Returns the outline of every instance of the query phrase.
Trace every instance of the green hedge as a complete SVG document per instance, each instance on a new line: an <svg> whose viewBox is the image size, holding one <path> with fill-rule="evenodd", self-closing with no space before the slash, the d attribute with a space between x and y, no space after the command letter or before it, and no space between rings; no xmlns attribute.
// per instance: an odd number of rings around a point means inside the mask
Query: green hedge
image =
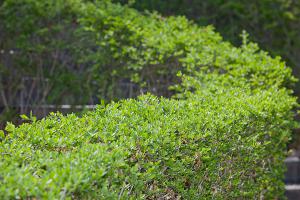
<svg viewBox="0 0 300 200"><path fill-rule="evenodd" d="M22 117L32 123L25 123L17 127L11 123L6 127L7 135L0 131L0 199L22 198L77 199L177 199L233 199L237 198L270 199L283 198L284 191L283 176L286 145L290 137L290 129L295 126L292 109L296 106L296 99L291 96L291 87L295 81L290 69L278 58L272 58L247 39L247 34L243 33L243 45L238 48L223 40L211 27L199 27L182 17L163 18L156 14L141 14L135 10L105 1L93 2L70 0L76 7L77 25L76 33L90 39L83 43L88 45L95 41L85 52L87 56L85 66L89 66L90 72L100 88L89 90L97 93L105 87L101 84L110 73L111 84L123 77L129 78L141 88L159 95L166 94L159 86L163 84L172 89L175 99L158 98L151 95L140 96L137 100L130 99L106 105L101 105L94 111L79 117L73 114L65 116L57 113L38 121L33 117ZM7 1L0 8L11 5L18 10L17 2L24 2L32 6L44 1ZM67 7L63 7L67 11L73 11ZM28 52L24 50L24 59Z"/></svg>
<svg viewBox="0 0 300 200"><path fill-rule="evenodd" d="M278 85L285 86L290 88L294 79L291 75L291 71L279 57L273 59L265 52L261 51L256 44L249 43L248 34L244 32L242 35L242 45L238 48L223 40L221 36L211 27L200 27L189 21L184 17L173 17L163 18L157 14L142 14L132 9L119 5L101 2L97 4L88 4L83 11L85 13L80 20L83 25L91 34L96 36L98 44L112 55L114 63L123 63L120 69L117 64L110 66L110 72L116 76L129 76L133 82L139 83L142 87L145 86L147 90L159 95L164 94L166 97L166 88L161 89L159 85L165 85L171 88L181 80L176 77L179 70L183 72L192 74L196 71L201 70L210 71L215 70L233 75L242 76L257 85L272 85L275 83L266 83L270 81L276 81ZM95 57L100 54L97 51Z"/></svg>
<svg viewBox="0 0 300 200"><path fill-rule="evenodd" d="M206 25L211 24L215 26L217 31L226 39L236 44L241 44L238 35L244 30L250 33L251 39L258 43L264 49L275 55L280 55L284 57L294 69L294 73L299 77L300 73L300 60L298 55L300 44L300 2L297 0L254 0L250 2L245 0L233 0L229 1L215 0L166 0L162 1L158 0L112 0L116 2L126 3L130 2L130 6L142 11L146 10L157 11L165 16L175 15L180 15L185 16L189 19L193 20L200 25ZM300 90L296 87L298 95Z"/></svg>
<svg viewBox="0 0 300 200"><path fill-rule="evenodd" d="M4 52L3 57L0 61L0 87L4 91L2 95L9 106L18 104L20 90L25 87L22 83L23 76L46 79L49 86L45 97L34 104L92 104L101 99L117 99L129 97L122 89L122 83L130 82L136 84L131 96L136 96L147 90L158 95L169 96L175 93L167 89L180 81L176 75L179 69L185 72L203 67L229 69L237 67L241 70L245 70L240 66L251 64L251 69L246 69L245 75L249 75L256 71L281 76L287 83L290 78L290 69L284 69L286 65L278 59L272 59L264 53L252 55L258 48L254 47L251 53L252 46L245 48L237 48L222 39L220 35L211 27L200 27L183 17L174 17L164 18L157 14L142 14L131 8L111 3L107 0L93 1L71 0L55 0L50 3L43 0L4 0L0 6L0 30L2 41L0 47ZM246 59L244 51L249 51ZM14 54L9 54L10 50L14 50ZM4 103L3 97L0 104Z"/></svg>
<svg viewBox="0 0 300 200"><path fill-rule="evenodd" d="M294 98L288 97L285 89L272 88L267 91L254 93L245 87L233 87L205 92L192 95L186 100L175 100L159 99L151 95L142 96L137 100L127 100L99 107L94 111L83 116L52 114L48 117L30 124L26 123L17 128L11 124L7 125L8 136L2 139L0 146L1 157L0 186L0 199L24 198L52 199L57 198L89 199L156 199L160 198L207 199L259 198L272 199L283 197L284 191L283 179L285 150L292 125L290 109L294 103Z"/></svg>

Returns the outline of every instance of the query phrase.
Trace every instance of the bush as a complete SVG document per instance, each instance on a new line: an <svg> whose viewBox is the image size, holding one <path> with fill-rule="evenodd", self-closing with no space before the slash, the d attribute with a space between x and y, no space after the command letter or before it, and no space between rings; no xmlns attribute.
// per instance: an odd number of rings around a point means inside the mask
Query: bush
<svg viewBox="0 0 300 200"><path fill-rule="evenodd" d="M291 75L291 70L278 58L273 59L255 45L247 41L247 34L243 33L243 44L239 49L226 42L210 27L200 28L182 17L163 18L156 14L143 15L132 9L104 1L96 3L81 2L78 21L84 33L95 38L97 49L90 52L90 58L101 58L101 55L108 55L95 71L102 69L112 72L114 78L126 77L139 84L141 88L147 88L151 91L162 83L156 80L165 80L179 99L158 98L151 95L141 96L136 100L130 99L107 105L101 105L94 111L79 117L73 114L65 116L58 113L38 121L31 117L31 123L25 123L17 127L10 123L6 128L7 136L1 131L0 156L0 198L5 199L17 198L108 199L232 199L237 198L270 199L283 198L284 191L283 176L286 144L290 136L290 129L294 127L292 110L296 104L290 89L295 80ZM93 75L101 77L101 72ZM161 94L157 89L155 94Z"/></svg>
<svg viewBox="0 0 300 200"><path fill-rule="evenodd" d="M44 82L40 83L40 90L47 91L40 96L36 95L23 101L34 100L33 104L92 104L102 99L110 100L136 96L147 91L158 95L169 96L175 93L168 89L181 80L175 75L180 70L184 73L200 68L220 68L227 71L237 67L240 70L244 70L242 66L251 63L245 76L258 73L282 77L282 84L290 82L290 69L285 69L285 64L278 59L272 59L264 53L255 54L259 49L253 45L236 48L228 42L224 42L219 34L214 32L212 27L200 27L183 17L174 17L164 18L157 14L142 14L128 7L110 3L108 0L96 1L67 0L67 1L56 0L51 3L41 0L36 1L26 0L5 0L0 7L0 17L3 23L0 23L0 32L4 42L0 45L5 52L0 64L1 78L0 88L4 88L0 104L7 102L8 106L21 104L20 90L30 87L23 83L22 78L26 77L47 80L47 87L43 88ZM124 85L132 85L132 91L124 92ZM14 54L9 54L10 50L14 50Z"/></svg>
<svg viewBox="0 0 300 200"><path fill-rule="evenodd" d="M263 198L270 199L282 197L284 190L282 179L284 170L283 166L286 144L289 138L289 130L292 125L290 108L294 103L294 98L287 98L286 91L273 88L268 91L253 94L249 89L233 88L226 90L219 90L195 95L187 100L175 100L159 99L150 95L142 96L137 100L127 100L102 106L80 118L72 114L64 116L58 113L31 124L24 124L17 128L11 124L5 129L10 133L1 141L1 180L0 195L2 199L21 198L59 198L136 199L178 198L189 199L212 198L216 199L249 198Z"/></svg>
<svg viewBox="0 0 300 200"><path fill-rule="evenodd" d="M222 36L236 45L241 44L238 35L244 30L250 33L252 40L258 43L263 49L267 50L273 55L281 55L293 68L295 73L299 78L300 70L300 60L298 55L300 43L299 34L300 36L300 3L296 0L254 0L250 2L243 0L219 1L221 0L205 0L201 1L195 0L167 0L163 1L157 0L145 0L141 1L123 0L113 0L114 2L129 3L133 7L142 11L146 10L157 11L165 16L176 15L186 16L200 25L206 25L211 24L215 26L217 31L221 33ZM298 86L297 93L299 94Z"/></svg>

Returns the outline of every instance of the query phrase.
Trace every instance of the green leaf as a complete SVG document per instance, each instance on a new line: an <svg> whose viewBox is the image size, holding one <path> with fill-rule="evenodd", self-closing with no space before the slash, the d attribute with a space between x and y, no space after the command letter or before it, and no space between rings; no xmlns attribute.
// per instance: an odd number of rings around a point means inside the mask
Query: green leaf
<svg viewBox="0 0 300 200"><path fill-rule="evenodd" d="M26 120L30 120L30 118L24 114L23 114L19 116L22 118L20 119Z"/></svg>

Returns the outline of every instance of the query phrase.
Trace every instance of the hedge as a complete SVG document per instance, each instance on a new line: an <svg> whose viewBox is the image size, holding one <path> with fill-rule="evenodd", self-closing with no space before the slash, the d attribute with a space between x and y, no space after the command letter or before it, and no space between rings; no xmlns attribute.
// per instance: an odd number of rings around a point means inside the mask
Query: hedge
<svg viewBox="0 0 300 200"><path fill-rule="evenodd" d="M248 41L246 32L243 36L243 45L238 48L223 40L211 27L199 27L183 17L163 18L156 14L141 14L135 10L105 1L91 2L72 0L77 3L80 31L96 40L96 45L88 54L93 66L93 75L101 80L101 70L107 69L117 81L119 77L128 77L134 82L158 95L162 93L157 86L164 84L156 80L166 80L172 91L174 99L144 94L136 99L128 99L106 105L99 105L96 110L79 117L74 114L64 115L55 112L40 120L22 115L24 119L31 122L17 126L10 123L6 126L7 135L0 131L0 199L45 199L205 199L236 199L241 198L260 199L273 199L284 198L284 186L283 179L286 145L290 137L290 130L295 126L292 109L297 105L290 89L295 81L290 69L278 58L272 58L265 51L260 51L257 45Z"/></svg>
<svg viewBox="0 0 300 200"><path fill-rule="evenodd" d="M170 100L149 95L139 97L137 101L132 99L100 106L94 111L79 117L73 114L65 116L55 112L46 118L16 127L10 123L7 127L8 136L3 138L0 146L1 158L0 162L1 172L0 199L24 198L51 199L159 199L212 199L253 198L273 199L283 197L284 191L283 179L285 150L289 135L289 129L293 126L291 109L295 99L287 96L286 90L275 88L255 93L245 87L236 87L199 94L195 93L186 100Z"/></svg>
<svg viewBox="0 0 300 200"><path fill-rule="evenodd" d="M295 76L299 77L300 71L300 60L298 55L300 43L299 34L300 36L300 2L296 0L254 0L250 2L245 0L233 0L229 1L211 0L167 0L163 1L157 0L145 0L141 1L135 0L113 0L113 2L120 2L124 4L128 4L132 7L141 11L150 10L151 12L156 11L160 13L164 16L178 15L185 16L189 19L194 21L198 24L204 26L211 24L216 27L216 30L227 40L239 46L240 42L238 35L244 30L250 33L251 39L256 42L264 49L268 51L273 55L281 55L293 68ZM299 96L299 91L297 86L297 93Z"/></svg>
<svg viewBox="0 0 300 200"><path fill-rule="evenodd" d="M93 104L102 99L110 100L137 96L148 91L157 95L170 96L175 93L168 89L181 81L176 75L179 70L183 72L192 71L196 68L210 67L231 70L231 67L249 71L240 72L248 76L256 71L282 77L286 84L290 79L290 69L285 69L285 64L278 59L273 59L264 53L255 54L260 49L252 45L245 48L238 48L227 42L210 26L200 27L182 16L165 18L158 14L152 13L141 13L126 6L111 3L107 0L94 1L72 0L55 0L50 3L43 0L5 0L0 5L0 33L3 42L0 46L2 52L0 63L0 86L3 90L1 104L8 107L21 104L19 95L21 90L27 87L22 82L22 77L30 77L47 81L40 83L40 89L46 92L34 98L32 104L59 104ZM126 84L134 85L130 95L123 91ZM251 69L240 67L251 63Z"/></svg>
<svg viewBox="0 0 300 200"><path fill-rule="evenodd" d="M127 7L109 3L105 3L101 2L87 5L84 10L85 14L80 20L86 29L97 37L97 43L112 55L115 62L123 64L121 68L109 68L112 74L123 77L127 75L134 82L140 83L141 87L145 86L147 90L159 95L167 96L166 88L161 89L159 85L166 85L171 87L180 81L175 77L180 69L184 73L193 73L199 70L217 70L223 73L227 73L245 77L254 82L259 80L261 85L270 85L264 80L267 76L267 81L280 81L279 85L290 87L295 80L291 75L291 69L287 68L284 62L278 56L274 59L269 56L267 52L261 51L256 44L249 42L248 35L245 31L242 35L242 45L238 48L229 43L224 41L218 33L214 32L213 27L200 27L189 21L184 17L173 17L163 18L159 15L155 13L142 15L141 13ZM98 51L95 55L99 55Z"/></svg>

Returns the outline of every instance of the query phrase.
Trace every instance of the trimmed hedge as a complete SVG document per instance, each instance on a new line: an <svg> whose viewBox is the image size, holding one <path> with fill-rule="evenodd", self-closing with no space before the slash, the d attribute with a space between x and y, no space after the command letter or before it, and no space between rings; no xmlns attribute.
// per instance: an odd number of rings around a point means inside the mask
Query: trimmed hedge
<svg viewBox="0 0 300 200"><path fill-rule="evenodd" d="M239 69L244 76L261 76L257 73L270 74L267 76L280 76L283 83L290 83L290 69L285 69L285 64L278 59L272 59L264 53L255 54L259 49L251 45L244 48L236 48L228 42L224 42L221 36L215 32L213 27L200 27L183 17L174 17L164 18L158 14L143 14L131 8L117 4L113 4L108 0L91 1L75 0L55 0L50 3L43 0L5 0L0 5L0 33L3 40L0 47L4 52L3 57L0 61L0 86L3 90L5 101L1 99L1 104L7 102L8 106L21 104L17 101L21 89L25 87L22 83L22 76L47 79L47 95L33 104L92 104L101 99L110 100L139 95L148 91L157 95L170 96L175 93L167 90L181 80L176 76L179 69L185 73L200 68L220 68L224 71ZM124 93L124 83L134 83L134 89L131 95ZM10 50L14 50L14 54L9 54ZM249 64L248 68L242 67Z"/></svg>
<svg viewBox="0 0 300 200"><path fill-rule="evenodd" d="M6 129L9 133L2 141L0 145L1 158L0 185L0 199L23 198L61 198L86 199L90 198L103 199L155 199L159 198L206 199L258 198L269 199L283 197L284 191L283 179L285 150L292 125L290 108L294 103L294 98L287 97L285 90L275 88L254 94L250 89L236 87L229 89L197 94L187 100L177 100L159 99L151 95L142 96L137 100L126 100L100 107L80 118L72 114L64 116L58 113L31 124L25 123L19 127L9 124Z"/></svg>
<svg viewBox="0 0 300 200"><path fill-rule="evenodd" d="M237 45L241 43L238 36L244 29L251 34L251 40L256 42L264 49L268 51L273 55L280 55L293 67L294 73L299 78L300 70L300 59L298 55L300 44L300 1L296 0L252 0L251 2L244 0L233 0L229 1L211 0L166 0L162 1L158 0L144 0L140 1L124 0L113 0L113 2L121 2L142 11L148 10L153 11L157 11L164 16L177 15L185 16L200 25L207 25L211 24L215 26L217 31L226 39ZM296 87L298 96L300 87Z"/></svg>
<svg viewBox="0 0 300 200"><path fill-rule="evenodd" d="M141 87L145 86L147 90L159 95L163 94L166 96L165 88L160 88L160 84L172 87L181 80L175 77L180 69L185 74L187 73L192 74L196 71L201 70L210 71L215 70L230 74L234 76L242 76L257 85L273 85L272 81L276 81L279 86L285 86L290 88L295 79L291 75L291 69L287 68L284 62L280 61L280 57L272 58L267 53L260 50L256 44L249 42L247 33L242 33L242 44L240 48L235 47L229 43L222 40L222 38L211 26L205 27L200 27L189 21L184 17L173 17L164 18L155 13L149 14L142 14L130 8L100 1L99 3L89 4L83 9L85 14L80 20L83 25L89 32L97 38L97 44L110 53L113 57L114 62L122 63L122 68L110 68L111 73L118 77L129 76L133 82L140 83ZM99 55L98 51L95 55Z"/></svg>
<svg viewBox="0 0 300 200"><path fill-rule="evenodd" d="M257 45L248 42L246 33L243 34L243 44L239 49L226 42L210 27L200 28L182 17L163 18L156 14L143 15L132 9L104 1L89 3L73 0L80 3L79 9L81 29L86 34L95 38L97 51L90 51L90 58L98 58L107 54L104 61L95 65L93 73L101 80L101 69L107 67L108 71L114 73L113 77L127 77L152 91L163 82L156 80L167 80L177 99L158 98L152 95L140 96L137 100L129 99L107 105L100 105L95 111L86 113L81 117L71 114L66 116L56 113L38 121L33 117L22 117L32 122L17 126L10 124L6 127L7 135L0 131L0 199L22 198L41 199L171 199L233 199L238 198L275 199L284 197L284 186L283 181L285 149L290 136L290 129L295 126L292 109L297 105L290 89L295 80L291 75L291 70L278 58L272 59L266 52L260 51Z"/></svg>

